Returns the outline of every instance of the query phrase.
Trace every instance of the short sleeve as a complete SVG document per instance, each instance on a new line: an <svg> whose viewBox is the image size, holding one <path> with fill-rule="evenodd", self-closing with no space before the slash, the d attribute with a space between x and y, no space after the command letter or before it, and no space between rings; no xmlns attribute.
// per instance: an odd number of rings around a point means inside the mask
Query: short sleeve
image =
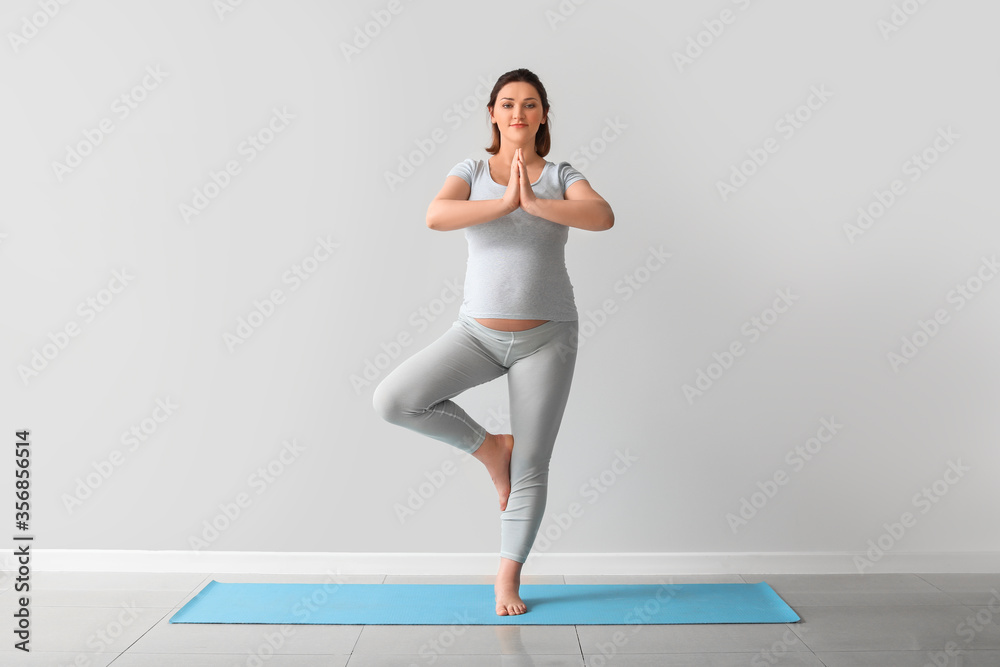
<svg viewBox="0 0 1000 667"><path fill-rule="evenodd" d="M460 177L468 183L471 187L473 180L475 164L471 158L467 158L453 167L448 173L447 175L455 175Z"/></svg>
<svg viewBox="0 0 1000 667"><path fill-rule="evenodd" d="M571 184L579 180L587 180L583 174L571 166L569 162L559 162L558 169L558 173L559 181L562 186L564 193Z"/></svg>

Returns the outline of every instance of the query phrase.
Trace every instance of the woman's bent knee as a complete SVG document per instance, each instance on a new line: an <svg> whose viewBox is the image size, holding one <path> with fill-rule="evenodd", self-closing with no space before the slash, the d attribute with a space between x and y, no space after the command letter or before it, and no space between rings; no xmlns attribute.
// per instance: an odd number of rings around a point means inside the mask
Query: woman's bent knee
<svg viewBox="0 0 1000 667"><path fill-rule="evenodd" d="M375 411L382 419L391 423L397 423L403 415L405 407L401 399L400 393L394 390L392 385L383 380L375 389L373 393L372 400L373 407Z"/></svg>

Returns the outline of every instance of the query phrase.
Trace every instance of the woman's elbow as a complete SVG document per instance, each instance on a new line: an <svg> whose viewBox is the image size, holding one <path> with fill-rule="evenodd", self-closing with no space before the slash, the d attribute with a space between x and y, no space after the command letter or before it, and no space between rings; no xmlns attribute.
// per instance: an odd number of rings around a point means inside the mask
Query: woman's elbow
<svg viewBox="0 0 1000 667"><path fill-rule="evenodd" d="M611 229L614 225L615 217L613 211L610 206L607 206L607 216L606 214L603 230Z"/></svg>

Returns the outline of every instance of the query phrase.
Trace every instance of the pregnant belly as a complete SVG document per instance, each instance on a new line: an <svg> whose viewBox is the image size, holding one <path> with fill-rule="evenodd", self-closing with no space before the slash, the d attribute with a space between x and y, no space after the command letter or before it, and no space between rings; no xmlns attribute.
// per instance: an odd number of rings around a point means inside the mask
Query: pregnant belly
<svg viewBox="0 0 1000 667"><path fill-rule="evenodd" d="M519 319L483 318L474 318L478 322L484 326L495 330L506 331L522 331L536 327L548 322L548 320L530 319L525 320Z"/></svg>

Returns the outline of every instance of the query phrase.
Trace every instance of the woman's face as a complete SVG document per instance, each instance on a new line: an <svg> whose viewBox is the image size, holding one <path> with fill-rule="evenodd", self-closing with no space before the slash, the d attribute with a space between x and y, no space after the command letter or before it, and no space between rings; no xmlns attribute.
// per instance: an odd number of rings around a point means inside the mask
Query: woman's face
<svg viewBox="0 0 1000 667"><path fill-rule="evenodd" d="M492 111L492 121L496 122L501 136L501 142L509 142L517 146L533 145L535 136L543 121L544 114L539 94L532 84L525 82L510 82L499 91L495 105Z"/></svg>

